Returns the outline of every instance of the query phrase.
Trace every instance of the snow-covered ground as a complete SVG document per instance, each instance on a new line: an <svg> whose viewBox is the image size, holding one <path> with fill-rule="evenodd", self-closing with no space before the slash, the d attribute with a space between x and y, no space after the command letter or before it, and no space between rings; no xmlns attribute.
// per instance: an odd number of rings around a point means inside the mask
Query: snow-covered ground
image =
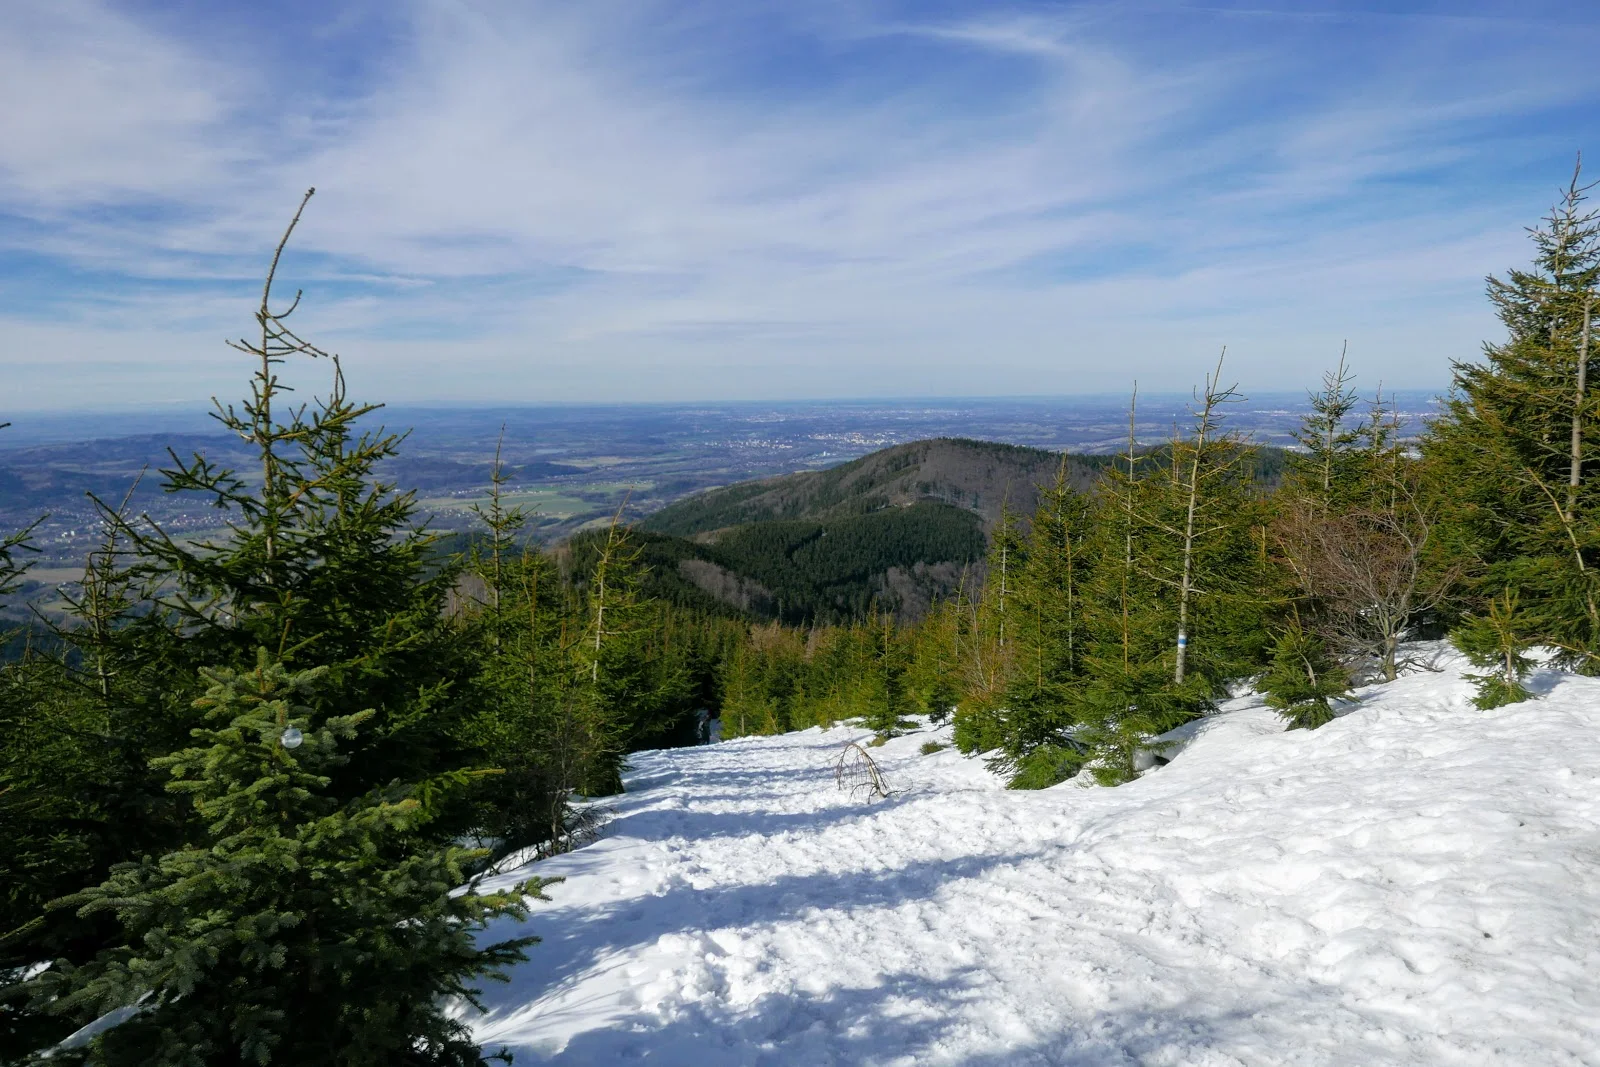
<svg viewBox="0 0 1600 1067"><path fill-rule="evenodd" d="M518 1064L845 1065L1600 1064L1600 681L1543 673L1533 680L1541 699L1486 713L1469 705L1470 688L1456 666L1362 691L1362 706L1316 732L1291 732L1253 696L1196 725L1172 763L1116 790L1068 784L1037 793L1008 792L977 762L949 750L924 757L918 747L948 731L920 731L874 751L898 794L869 804L838 792L830 766L842 744L867 735L847 727L640 755L602 840L537 866L537 874L566 876L524 928L545 938L507 986L490 985L478 1036L516 1052Z"/></svg>

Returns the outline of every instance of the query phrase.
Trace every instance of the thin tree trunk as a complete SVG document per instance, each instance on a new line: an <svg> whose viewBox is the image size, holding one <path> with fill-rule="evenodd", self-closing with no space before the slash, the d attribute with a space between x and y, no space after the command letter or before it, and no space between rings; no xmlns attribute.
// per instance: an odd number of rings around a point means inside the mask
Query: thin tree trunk
<svg viewBox="0 0 1600 1067"><path fill-rule="evenodd" d="M1567 516L1569 523L1574 520L1578 492L1581 483L1583 438L1582 433L1582 422L1586 388L1588 352L1591 328L1592 296L1585 300L1583 323L1577 363L1575 396L1571 427L1569 486L1567 497Z"/></svg>
<svg viewBox="0 0 1600 1067"><path fill-rule="evenodd" d="M1036 691L1042 689L1042 679L1043 657L1045 645L1043 634L1041 598L1035 597L1035 612L1036 616L1034 648L1036 667Z"/></svg>
<svg viewBox="0 0 1600 1067"><path fill-rule="evenodd" d="M1062 520L1063 542L1066 555L1066 587L1067 641L1069 662L1075 671L1077 664L1075 649L1075 611L1074 604L1075 594L1074 590L1075 556L1072 540L1072 531L1068 526L1063 515Z"/></svg>
<svg viewBox="0 0 1600 1067"><path fill-rule="evenodd" d="M1208 382L1193 448L1193 456L1187 488L1187 501L1182 564L1179 592L1179 614L1174 676L1174 686L1181 686L1185 679L1188 638L1188 619L1192 588L1196 514L1198 505L1200 470L1220 386L1220 378L1225 348L1213 376Z"/></svg>
<svg viewBox="0 0 1600 1067"><path fill-rule="evenodd" d="M1000 649L1004 650L1006 642L1006 617L1008 594L1008 558L1009 540L1001 545L1001 575L998 632L998 644Z"/></svg>
<svg viewBox="0 0 1600 1067"><path fill-rule="evenodd" d="M1325 504L1331 492L1331 478L1335 445L1341 420L1330 416L1328 420L1323 458L1322 477L1323 500ZM1340 363L1335 373L1335 380L1342 383L1345 379L1348 342L1345 341L1341 351ZM1339 389L1339 396L1348 395L1341 385Z"/></svg>
<svg viewBox="0 0 1600 1067"><path fill-rule="evenodd" d="M528 634L528 677L530 701L533 700L537 688L538 646L538 569L534 566L531 570L531 583L526 578L524 587L528 596L530 624ZM523 572L526 577L530 572L526 549L524 555Z"/></svg>
<svg viewBox="0 0 1600 1067"><path fill-rule="evenodd" d="M268 502L274 501L277 466L273 447L272 400L277 388L272 368L276 349L281 349L282 339L280 321L288 316L299 302L298 295L288 311L275 315L270 308L271 293L281 255L316 189L312 188L307 191L276 248L264 285L262 301L258 316L262 332L262 340L259 352L261 389L256 402L256 443L261 450L263 477L262 500ZM269 564L275 559L277 512L270 507L265 524L265 554ZM266 576L267 585L274 585L274 576L269 567Z"/></svg>
<svg viewBox="0 0 1600 1067"><path fill-rule="evenodd" d="M591 666L591 682L597 682L602 637L604 630L605 594L605 579L604 562L597 570L596 581L597 589L595 635L594 642L594 656Z"/></svg>
<svg viewBox="0 0 1600 1067"><path fill-rule="evenodd" d="M1181 686L1185 680L1189 606L1192 584L1195 516L1197 504L1199 471L1204 441L1205 423L1203 419L1200 435L1195 444L1195 449L1188 486L1188 492L1182 566L1179 593L1179 609L1177 643L1174 677L1174 685Z"/></svg>
<svg viewBox="0 0 1600 1067"><path fill-rule="evenodd" d="M1135 382L1130 402L1128 452L1128 487L1125 497L1125 557L1121 580L1122 638L1123 667L1125 674L1130 666L1129 577L1132 567L1133 493L1136 476L1135 461L1137 386Z"/></svg>
<svg viewBox="0 0 1600 1067"><path fill-rule="evenodd" d="M498 436L491 480L491 508L497 523L503 522L501 504L501 488L505 478L502 460L504 422ZM498 621L501 605L503 530L497 527L493 532L494 536L492 545L494 582L492 592L492 602ZM499 647L500 641L498 624L494 639L495 648Z"/></svg>

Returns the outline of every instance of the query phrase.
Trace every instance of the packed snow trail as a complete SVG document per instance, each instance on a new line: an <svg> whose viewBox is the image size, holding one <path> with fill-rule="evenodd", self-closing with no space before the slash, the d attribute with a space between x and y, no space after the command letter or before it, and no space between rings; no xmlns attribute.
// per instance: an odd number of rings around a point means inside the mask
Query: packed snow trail
<svg viewBox="0 0 1600 1067"><path fill-rule="evenodd" d="M918 747L948 730L915 732L874 751L897 794L887 801L855 801L835 788L831 763L845 742L867 734L844 727L639 755L601 841L506 877L566 876L527 924L497 926L488 937L528 931L544 938L507 986L491 985L476 1032L489 1049L507 1045L522 1065L957 1065L1600 1064L1600 681L1541 672L1533 681L1542 699L1482 713L1455 666L1362 691L1362 706L1316 732L1291 732L1252 696L1189 728L1173 762L1124 787L1006 792L978 761Z"/></svg>

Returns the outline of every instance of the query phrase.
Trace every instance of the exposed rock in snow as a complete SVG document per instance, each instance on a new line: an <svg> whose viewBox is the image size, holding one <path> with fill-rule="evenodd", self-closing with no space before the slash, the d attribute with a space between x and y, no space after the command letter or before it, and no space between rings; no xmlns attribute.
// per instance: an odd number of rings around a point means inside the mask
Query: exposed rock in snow
<svg viewBox="0 0 1600 1067"><path fill-rule="evenodd" d="M1363 691L1359 707L1317 732L1284 732L1282 721L1249 695L1188 730L1167 764L1116 790L1068 784L1038 793L1008 792L975 760L917 749L946 730L916 732L873 751L896 791L889 801L855 802L835 788L832 764L842 746L866 733L842 728L640 755L602 841L538 865L538 874L566 876L523 929L546 938L508 986L490 985L478 1034L526 1064L851 1065L1596 1064L1600 1051L1600 680L1538 674L1539 700L1482 713L1454 665Z"/></svg>

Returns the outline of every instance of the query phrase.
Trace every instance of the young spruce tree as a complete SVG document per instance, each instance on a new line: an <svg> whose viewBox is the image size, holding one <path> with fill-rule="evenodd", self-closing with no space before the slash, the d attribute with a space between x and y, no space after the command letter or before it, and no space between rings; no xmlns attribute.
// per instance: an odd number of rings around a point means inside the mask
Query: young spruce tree
<svg viewBox="0 0 1600 1067"><path fill-rule="evenodd" d="M886 612L880 615L871 631L871 649L868 705L862 724L875 732L874 743L881 744L915 725L905 717L910 708L906 679L908 655L904 640L896 629L892 615Z"/></svg>
<svg viewBox="0 0 1600 1067"><path fill-rule="evenodd" d="M991 533L982 588L978 596L967 596L964 589L957 595L960 618L962 699L954 717L954 741L963 753L992 752L1005 743L1004 707L1005 689L1011 674L1016 651L1016 589L1026 561L1026 543L1008 504L1003 504L1001 513Z"/></svg>
<svg viewBox="0 0 1600 1067"><path fill-rule="evenodd" d="M1532 695L1523 682L1534 665L1533 659L1525 654L1530 642L1525 627L1529 625L1528 617L1518 612L1515 595L1508 589L1501 596L1490 600L1482 612L1465 620L1451 634L1451 640L1475 667L1491 669L1484 673L1467 675L1476 685L1475 706L1487 710L1526 700Z"/></svg>
<svg viewBox="0 0 1600 1067"><path fill-rule="evenodd" d="M476 947L473 935L496 916L526 917L525 895L543 896L538 878L496 893L453 893L480 854L452 846L414 847L414 828L430 817L411 787L391 787L346 802L328 787L348 757L339 750L373 719L372 711L322 716L303 703L330 672L326 667L291 674L262 649L254 671L204 670L208 690L197 702L208 723L193 732L196 745L156 760L173 792L191 797L203 834L183 850L120 865L104 883L61 900L54 907L112 915L125 931L124 944L78 969L45 971L31 986L52 1013L97 1015L132 1008L127 1019L97 1035L84 1049L92 1063L109 1065L322 1064L477 1065L481 1055L464 1023L447 1010L451 997L475 1003L472 981L523 959L530 937Z"/></svg>
<svg viewBox="0 0 1600 1067"><path fill-rule="evenodd" d="M1270 665L1258 684L1259 690L1266 695L1266 703L1288 720L1290 729L1316 729L1335 718L1333 702L1344 698L1350 689L1349 672L1328 651L1321 638L1297 625L1291 625L1280 632L1273 646Z"/></svg>

